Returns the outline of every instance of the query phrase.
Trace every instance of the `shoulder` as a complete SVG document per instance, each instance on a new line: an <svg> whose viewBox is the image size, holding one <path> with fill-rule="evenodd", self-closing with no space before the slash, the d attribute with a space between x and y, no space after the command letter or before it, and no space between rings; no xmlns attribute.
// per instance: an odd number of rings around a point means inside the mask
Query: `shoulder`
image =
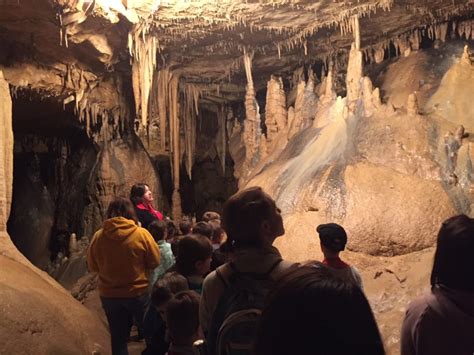
<svg viewBox="0 0 474 355"><path fill-rule="evenodd" d="M100 229L96 231L93 235L90 240L91 240L91 245L97 241L97 239L101 237L103 232L103 228L100 228Z"/></svg>
<svg viewBox="0 0 474 355"><path fill-rule="evenodd" d="M407 326L411 328L417 328L432 312L432 305L435 300L435 296L430 292L420 296L411 302L407 307L405 315L404 326Z"/></svg>

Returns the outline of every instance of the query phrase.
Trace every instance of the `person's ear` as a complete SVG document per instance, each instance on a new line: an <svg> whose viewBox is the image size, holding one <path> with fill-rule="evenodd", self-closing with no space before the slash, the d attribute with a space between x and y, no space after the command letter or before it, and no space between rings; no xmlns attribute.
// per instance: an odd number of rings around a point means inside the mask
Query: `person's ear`
<svg viewBox="0 0 474 355"><path fill-rule="evenodd" d="M260 228L261 232L261 235L265 235L266 236L270 234L272 229L272 227L269 221L265 219L261 224Z"/></svg>

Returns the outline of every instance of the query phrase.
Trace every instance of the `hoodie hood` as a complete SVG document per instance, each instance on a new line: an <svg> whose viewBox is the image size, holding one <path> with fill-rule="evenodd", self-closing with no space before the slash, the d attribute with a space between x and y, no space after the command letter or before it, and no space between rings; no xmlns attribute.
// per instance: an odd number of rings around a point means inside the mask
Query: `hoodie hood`
<svg viewBox="0 0 474 355"><path fill-rule="evenodd" d="M104 221L103 226L103 234L108 238L115 240L123 240L127 238L136 231L138 227L133 220L127 219L123 217L115 217Z"/></svg>

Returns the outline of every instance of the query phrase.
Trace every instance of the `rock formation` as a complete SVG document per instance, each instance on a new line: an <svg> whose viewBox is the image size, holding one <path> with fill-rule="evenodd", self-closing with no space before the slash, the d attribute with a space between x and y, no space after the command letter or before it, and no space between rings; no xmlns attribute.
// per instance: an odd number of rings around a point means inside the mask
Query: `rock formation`
<svg viewBox="0 0 474 355"><path fill-rule="evenodd" d="M363 264L369 297L375 306L389 350L397 349L398 333L389 326L392 314L401 319L402 302L412 296L397 273L413 278L406 283L421 292L412 274L401 266L403 260L425 267L439 224L449 215L474 212L474 142L468 133L472 130L474 69L470 52L474 37L473 2L440 0L403 2L390 0L332 1L245 1L241 0L162 2L155 0L114 1L36 0L0 0L0 234L0 262L4 271L0 290L14 309L39 311L37 304L58 315L65 304L83 324L76 324L66 315L59 332L70 337L80 353L94 352L92 331L98 324L51 280L28 262L13 246L5 231L24 256L68 287L86 271L83 253L91 234L101 225L107 204L117 195L128 195L131 184L142 181L151 185L158 208L177 221L184 213L198 217L206 210L220 211L224 201L240 187L260 185L275 198L284 215L288 235L277 242L285 258L302 260L319 256L319 247L314 237L315 224L336 220L349 230L349 257ZM31 346L37 346L37 329L42 329L48 340L40 351L61 352L64 343L51 335L52 323L21 312L20 321L30 321ZM14 297L27 286L22 283L15 291L8 287L11 277L10 269L39 289L24 309ZM58 307L41 303L48 298L60 299ZM379 293L388 282L393 296ZM97 343L102 344L103 328L98 329ZM8 330L1 330L0 338L9 340ZM26 333L17 336L27 342Z"/></svg>

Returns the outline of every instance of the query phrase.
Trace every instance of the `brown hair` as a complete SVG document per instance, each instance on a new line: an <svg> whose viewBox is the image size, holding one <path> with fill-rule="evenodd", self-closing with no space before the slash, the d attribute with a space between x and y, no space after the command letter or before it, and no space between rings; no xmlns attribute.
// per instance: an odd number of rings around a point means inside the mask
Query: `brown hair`
<svg viewBox="0 0 474 355"><path fill-rule="evenodd" d="M271 213L276 207L274 201L259 187L252 187L243 190L235 194L228 199L224 205L223 210L223 216L222 225L227 234L228 239L226 243L229 243L228 247L233 248L237 248L247 246L257 246L261 245L260 234L261 223L266 219L270 217Z"/></svg>
<svg viewBox="0 0 474 355"><path fill-rule="evenodd" d="M135 210L131 202L127 198L118 197L111 202L108 207L106 214L107 219L118 217L123 217L132 220L136 222L138 220L136 215Z"/></svg>
<svg viewBox="0 0 474 355"><path fill-rule="evenodd" d="M474 292L474 220L465 215L459 215L448 219L443 223L438 233L437 244L431 276L431 283L432 287L441 284L453 289L466 291L470 292Z"/></svg>
<svg viewBox="0 0 474 355"><path fill-rule="evenodd" d="M164 240L167 233L167 226L166 222L162 221L154 220L149 224L147 228L150 233L153 237L156 242L161 241L159 240Z"/></svg>
<svg viewBox="0 0 474 355"><path fill-rule="evenodd" d="M187 345L194 340L194 336L198 334L199 326L199 295L193 291L182 291L174 296L169 302L166 308L166 323L170 338L173 343L180 345Z"/></svg>
<svg viewBox="0 0 474 355"><path fill-rule="evenodd" d="M135 205L139 205L137 204L143 203L143 195L145 194L146 188L147 187L149 187L149 185L144 183L137 183L132 186L130 194L130 199L133 203Z"/></svg>
<svg viewBox="0 0 474 355"><path fill-rule="evenodd" d="M269 296L267 305L262 315L256 342L256 353L260 355L284 355L289 354L312 355L367 354L376 355L385 353L378 328L370 306L362 290L357 286L351 283L347 283L335 276L331 270L321 263L317 262L311 262L289 269L281 278L276 287Z"/></svg>
<svg viewBox="0 0 474 355"><path fill-rule="evenodd" d="M208 238L200 235L183 236L179 241L177 247L176 268L179 273L186 277L192 275L196 272L196 262L205 260L212 257L212 245Z"/></svg>
<svg viewBox="0 0 474 355"><path fill-rule="evenodd" d="M151 297L152 304L156 307L158 307L168 302L173 296L179 292L184 291L189 289L188 283L186 278L180 274L176 272L168 272L160 279L154 285Z"/></svg>

